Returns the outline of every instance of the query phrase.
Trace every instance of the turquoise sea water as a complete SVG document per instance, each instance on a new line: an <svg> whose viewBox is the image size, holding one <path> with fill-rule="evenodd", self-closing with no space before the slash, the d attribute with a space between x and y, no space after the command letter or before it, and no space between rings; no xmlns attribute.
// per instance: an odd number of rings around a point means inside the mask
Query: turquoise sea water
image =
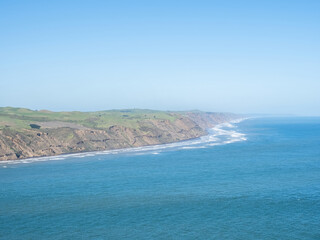
<svg viewBox="0 0 320 240"><path fill-rule="evenodd" d="M320 118L268 118L264 119L250 119L237 124L221 126L210 131L211 136L178 144L92 154L82 154L50 158L28 160L16 163L5 162L0 164L0 239L182 239L289 239L320 239Z"/></svg>

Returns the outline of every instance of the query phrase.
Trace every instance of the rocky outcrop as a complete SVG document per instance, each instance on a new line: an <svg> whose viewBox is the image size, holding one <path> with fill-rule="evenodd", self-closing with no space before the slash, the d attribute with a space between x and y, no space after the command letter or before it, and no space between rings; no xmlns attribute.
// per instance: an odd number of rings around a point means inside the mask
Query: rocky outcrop
<svg viewBox="0 0 320 240"><path fill-rule="evenodd" d="M214 115L205 113L201 117L199 113L189 113L184 115L180 115L174 121L162 119L151 119L138 121L136 129L119 125L114 125L106 129L97 129L85 127L77 124L54 122L40 123L41 129L25 129L21 130L5 129L0 130L0 160L13 160L33 157L48 156L70 153L125 148L167 143L175 142L199 137L206 134L206 128L218 123L230 120L233 116Z"/></svg>

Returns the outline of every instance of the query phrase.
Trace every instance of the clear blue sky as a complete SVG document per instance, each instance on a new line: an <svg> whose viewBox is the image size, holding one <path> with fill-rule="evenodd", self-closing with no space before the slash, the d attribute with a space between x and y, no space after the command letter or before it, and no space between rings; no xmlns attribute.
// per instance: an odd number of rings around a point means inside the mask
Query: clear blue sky
<svg viewBox="0 0 320 240"><path fill-rule="evenodd" d="M253 0L187 1L189 0L133 1L129 0L99 1L94 0L86 1L29 1L1 0L0 8L0 106L26 107L33 109L68 110L83 110L88 111L121 108L146 108L168 110L178 110L197 109L209 111L223 111L245 113L262 113L320 115L320 1L316 0Z"/></svg>

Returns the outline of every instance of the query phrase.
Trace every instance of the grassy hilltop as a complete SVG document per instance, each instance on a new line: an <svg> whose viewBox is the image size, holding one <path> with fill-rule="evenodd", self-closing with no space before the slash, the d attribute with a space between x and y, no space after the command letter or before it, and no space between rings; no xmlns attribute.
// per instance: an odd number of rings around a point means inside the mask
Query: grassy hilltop
<svg viewBox="0 0 320 240"><path fill-rule="evenodd" d="M67 122L80 125L85 127L97 129L107 129L111 126L115 125L119 125L132 128L136 128L139 126L138 122L154 119L168 120L173 121L179 116L172 112L136 109L130 110L114 110L91 112L81 112L77 111L67 112L55 112L44 110L37 111L24 108L0 107L0 129L9 128L18 130L27 129L31 129L30 124L38 124L40 125L46 122L54 122L58 121Z"/></svg>

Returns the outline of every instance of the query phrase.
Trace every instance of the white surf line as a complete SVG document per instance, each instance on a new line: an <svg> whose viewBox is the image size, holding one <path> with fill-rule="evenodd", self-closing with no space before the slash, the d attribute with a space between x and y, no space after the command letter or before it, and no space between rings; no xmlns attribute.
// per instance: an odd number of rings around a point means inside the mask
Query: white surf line
<svg viewBox="0 0 320 240"><path fill-rule="evenodd" d="M0 161L0 165L7 164L16 164L49 161L65 160L67 158L82 158L90 156L115 154L132 153L151 152L151 154L157 155L162 150L175 148L180 149L186 149L205 148L209 146L215 146L227 144L240 141L246 141L245 134L233 130L229 130L237 127L232 124L240 123L248 118L243 118L228 122L219 124L212 128L208 130L209 134L196 139L188 140L172 143L162 144L147 146L129 148L109 150L100 151L92 152L76 153L72 153L54 156L39 157L22 159L20 160ZM227 137L228 140L222 141L221 136Z"/></svg>
<svg viewBox="0 0 320 240"><path fill-rule="evenodd" d="M226 137L227 139L223 141L214 143L209 143L208 146L214 146L227 144L235 142L244 141L248 140L247 139L245 136L245 134L238 132L234 130L230 130L230 128L233 129L237 127L231 123L233 123L235 124L245 120L249 118L243 118L241 119L240 119L221 124L218 125L211 129L212 133L212 135L211 136L219 138L220 137ZM227 128L229 129L224 129Z"/></svg>

